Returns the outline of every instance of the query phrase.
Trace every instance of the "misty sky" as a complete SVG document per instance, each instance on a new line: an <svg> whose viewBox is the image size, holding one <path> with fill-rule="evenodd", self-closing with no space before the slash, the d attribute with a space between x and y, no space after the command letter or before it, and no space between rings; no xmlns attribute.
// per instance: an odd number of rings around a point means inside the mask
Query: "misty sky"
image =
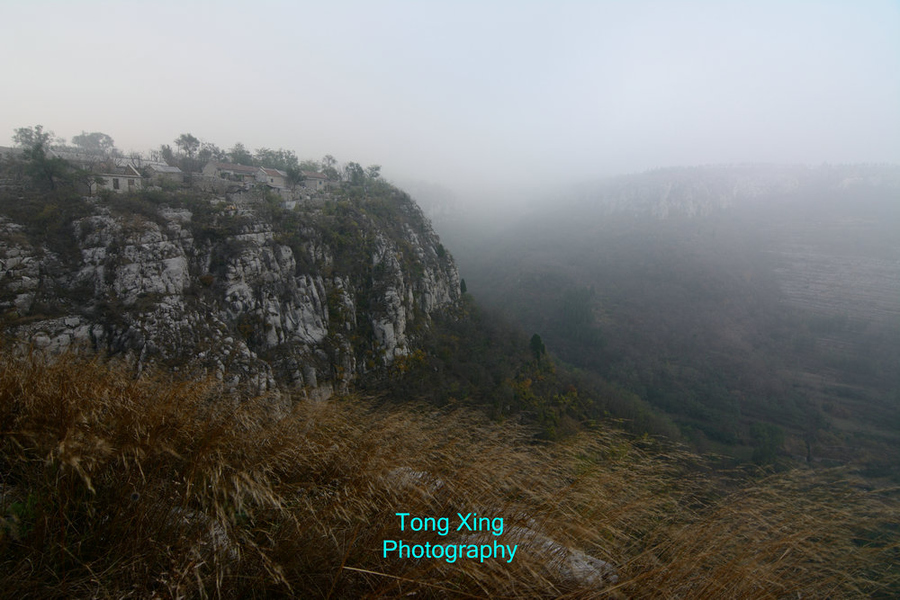
<svg viewBox="0 0 900 600"><path fill-rule="evenodd" d="M239 140L248 147L293 148L303 160L331 153L341 161L381 164L388 179L424 179L464 188L540 184L669 166L742 162L900 162L900 2L843 1L839 2L463 2L300 2L84 1L0 0L0 145L9 145L14 128L39 123L68 139L84 130L109 133L122 151L153 149L186 131L226 149Z"/></svg>

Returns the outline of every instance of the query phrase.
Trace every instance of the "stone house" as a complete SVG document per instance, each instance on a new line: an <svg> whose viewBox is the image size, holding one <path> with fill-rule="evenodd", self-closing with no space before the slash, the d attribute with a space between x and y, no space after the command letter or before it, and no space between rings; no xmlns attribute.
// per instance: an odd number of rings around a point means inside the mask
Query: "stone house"
<svg viewBox="0 0 900 600"><path fill-rule="evenodd" d="M171 166L164 163L151 163L144 167L150 179L155 185L159 185L164 182L170 182L180 184L184 182L184 174L180 168L175 166Z"/></svg>
<svg viewBox="0 0 900 600"><path fill-rule="evenodd" d="M258 181L259 167L212 161L205 165L202 171L203 175L210 177L225 179L231 181L246 183L254 183Z"/></svg>
<svg viewBox="0 0 900 600"><path fill-rule="evenodd" d="M312 191L324 191L328 184L327 176L322 173L311 171L301 171L304 178L303 187Z"/></svg>
<svg viewBox="0 0 900 600"><path fill-rule="evenodd" d="M90 166L90 171L97 177L90 184L91 195L95 195L102 190L107 190L117 193L135 192L142 188L142 176L132 165L128 164L121 166L111 163L99 163Z"/></svg>
<svg viewBox="0 0 900 600"><path fill-rule="evenodd" d="M257 181L270 187L282 190L287 188L287 174L283 171L276 169L260 167L257 173Z"/></svg>

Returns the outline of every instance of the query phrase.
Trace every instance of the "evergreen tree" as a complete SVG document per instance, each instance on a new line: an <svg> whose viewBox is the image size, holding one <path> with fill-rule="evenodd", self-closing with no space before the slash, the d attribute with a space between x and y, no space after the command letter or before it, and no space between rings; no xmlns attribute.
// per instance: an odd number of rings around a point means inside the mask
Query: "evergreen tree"
<svg viewBox="0 0 900 600"><path fill-rule="evenodd" d="M544 344L540 336L536 332L532 337L530 341L530 347L534 356L537 361L540 361L541 357L546 353L546 349Z"/></svg>

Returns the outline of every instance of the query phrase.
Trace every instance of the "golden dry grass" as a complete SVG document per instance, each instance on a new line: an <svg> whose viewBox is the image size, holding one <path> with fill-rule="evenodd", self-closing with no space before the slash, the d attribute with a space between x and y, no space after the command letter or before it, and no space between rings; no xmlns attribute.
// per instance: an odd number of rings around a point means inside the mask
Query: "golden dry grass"
<svg viewBox="0 0 900 600"><path fill-rule="evenodd" d="M711 475L697 456L647 440L634 440L609 426L557 444L537 446L522 428L489 422L476 413L416 407L377 409L360 398L313 403L225 394L212 382L171 382L157 376L137 380L117 367L68 356L55 360L0 356L0 594L7 597L307 597L311 598L418 597L850 598L897 594L897 526L900 503L890 491L872 491L836 471L802 470L738 482ZM444 542L433 535L400 535L396 513L447 517L471 511L504 518L506 529L522 527L616 566L619 583L600 587L569 576L541 538L523 536L514 562L381 558L383 539Z"/></svg>

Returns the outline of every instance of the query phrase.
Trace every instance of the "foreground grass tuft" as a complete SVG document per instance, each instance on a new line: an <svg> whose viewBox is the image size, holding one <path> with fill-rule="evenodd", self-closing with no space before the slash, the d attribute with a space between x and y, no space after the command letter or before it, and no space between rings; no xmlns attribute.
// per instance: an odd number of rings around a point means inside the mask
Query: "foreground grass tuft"
<svg viewBox="0 0 900 600"><path fill-rule="evenodd" d="M634 440L612 428L601 428L556 445L536 445L522 429L491 423L475 413L416 407L377 409L364 400L351 398L323 403L292 402L274 397L248 399L222 392L214 382L172 382L161 377L137 379L113 366L69 356L54 361L4 354L0 359L0 549L1 594L8 597L333 597L563 597L708 598L891 597L898 592L898 499L894 493L870 490L839 471L797 471L725 484L705 471L700 458L647 440ZM504 517L506 533L498 541L521 545L513 562L381 558L383 539L444 543L454 536L400 532L397 514L452 517L469 512ZM600 582L566 567L564 556L573 550L615 566L618 579Z"/></svg>

